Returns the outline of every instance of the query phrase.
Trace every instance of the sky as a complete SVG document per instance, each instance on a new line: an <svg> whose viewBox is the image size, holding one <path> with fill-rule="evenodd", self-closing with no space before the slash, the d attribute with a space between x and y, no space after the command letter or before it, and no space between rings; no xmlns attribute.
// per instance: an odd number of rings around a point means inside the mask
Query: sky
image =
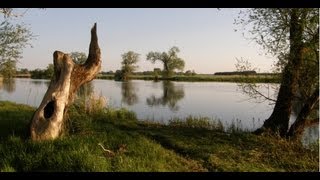
<svg viewBox="0 0 320 180"><path fill-rule="evenodd" d="M258 72L271 72L272 64L276 59L265 55L261 47L252 41L244 38L241 31L234 31L237 26L233 24L234 20L238 15L239 9L224 9L220 10L213 8L193 8L189 9L161 8L157 9L153 8L101 8L87 9L81 8L77 9L59 8L48 8L44 9L29 9L20 20L29 26L31 30L36 37L31 43L33 48L28 47L24 49L23 58L17 63L18 68L27 68L31 70L38 68L42 69L46 68L49 63L53 63L53 51L58 50L66 53L70 53L75 51L88 53L88 49L90 41L90 28L97 22L97 29L98 39L101 51L102 63L101 71L114 71L121 68L121 54L131 50L140 54L140 59L138 63L138 71L151 71L155 68L163 68L162 64L158 62L154 64L146 60L146 54L151 51L167 52L173 46L177 46L180 50L178 56L185 60L185 66L184 71L189 70L195 70L196 73L201 73L210 74L223 71L236 71L235 67L236 59L244 58L251 62L254 67L257 67Z"/></svg>

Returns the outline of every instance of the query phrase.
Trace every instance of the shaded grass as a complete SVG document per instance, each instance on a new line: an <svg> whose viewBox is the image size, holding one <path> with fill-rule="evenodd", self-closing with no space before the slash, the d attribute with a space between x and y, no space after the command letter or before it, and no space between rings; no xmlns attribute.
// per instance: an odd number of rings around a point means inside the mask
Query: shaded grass
<svg viewBox="0 0 320 180"><path fill-rule="evenodd" d="M109 171L113 172L124 171L142 172L147 171L254 171L319 171L319 151L316 146L309 149L305 148L299 143L269 136L256 136L246 132L237 132L227 133L222 131L220 123L209 123L206 118L188 117L185 121L175 119L168 125L157 123L137 121L135 114L124 109L116 110L110 108L93 111L85 112L81 106L72 106L69 111L70 132L66 136L53 141L33 142L28 139L23 138L28 122L32 116L34 109L27 106L6 102L0 102L0 130L1 134L0 145L0 171L84 171L88 172L95 171ZM110 156L97 144L101 143L105 148L115 152L115 156ZM125 151L120 151L121 146L125 147Z"/></svg>
<svg viewBox="0 0 320 180"><path fill-rule="evenodd" d="M192 160L188 160L172 151L164 148L158 143L138 133L128 132L117 128L116 124L121 124L124 118L132 117L132 113L124 110L116 111L109 110L100 114L106 118L118 118L107 120L103 119L97 120L92 118L94 114L89 115L81 113L74 107L70 109L70 121L78 125L77 130L72 132L67 136L53 141L35 142L21 138L20 134L9 134L1 138L0 149L0 171L70 171L74 172L83 171L89 172L94 171L194 171L205 171L198 162ZM120 153L113 157L108 157L97 143L102 143L106 148L116 152L120 144L125 144L127 149L126 152ZM5 117L1 116L1 121L19 121L14 115ZM9 106L21 106L8 102L0 102L0 107ZM32 112L26 111L23 113L31 118ZM6 129L2 125L1 130ZM136 118L130 121L136 121ZM3 108L0 108L1 113Z"/></svg>
<svg viewBox="0 0 320 180"><path fill-rule="evenodd" d="M229 133L201 128L176 127L164 126L160 128L155 128L149 125L137 130L154 139L160 143L165 147L169 149L173 149L178 153L186 157L192 157L192 159L202 162L203 166L210 171L319 171L319 163L318 147L311 150L306 149L296 142L292 142L274 137L255 136L249 133Z"/></svg>
<svg viewBox="0 0 320 180"><path fill-rule="evenodd" d="M31 107L26 105L16 105L15 103L11 103L11 102L6 101L4 102L0 102L0 129L1 127L0 134L0 138L5 138L10 135L26 136L26 132L28 127L28 123L30 122L31 117L34 112L34 108Z"/></svg>

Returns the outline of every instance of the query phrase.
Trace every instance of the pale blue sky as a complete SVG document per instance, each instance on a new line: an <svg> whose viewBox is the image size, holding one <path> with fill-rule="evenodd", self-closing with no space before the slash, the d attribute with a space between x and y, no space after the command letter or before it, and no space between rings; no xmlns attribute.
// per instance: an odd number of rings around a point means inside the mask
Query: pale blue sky
<svg viewBox="0 0 320 180"><path fill-rule="evenodd" d="M26 24L29 24L33 33L38 36L32 43L34 47L25 49L21 60L17 67L30 69L41 68L45 68L48 64L53 62L52 55L55 50L59 50L68 53L74 51L78 51L87 53L90 39L90 30L94 23L97 21L99 42L102 54L102 71L106 71L120 69L121 55L125 52L132 50L140 54L139 68L138 71L151 70L156 67L162 68L162 64L158 63L154 64L146 60L146 54L150 51L166 51L173 46L177 46L181 49L179 54L185 61L186 66L184 70L194 70L198 73L212 73L220 71L235 71L236 58L246 58L263 72L270 71L274 58L266 57L260 47L253 42L250 42L243 37L241 32L233 31L236 26L232 23L238 14L239 9L223 9L219 11L216 9L176 9L172 8L166 9L156 9L152 8L148 9L113 9L109 8L97 9L70 9L66 8L60 9L54 9L48 8L44 10L31 9L26 13L22 19Z"/></svg>

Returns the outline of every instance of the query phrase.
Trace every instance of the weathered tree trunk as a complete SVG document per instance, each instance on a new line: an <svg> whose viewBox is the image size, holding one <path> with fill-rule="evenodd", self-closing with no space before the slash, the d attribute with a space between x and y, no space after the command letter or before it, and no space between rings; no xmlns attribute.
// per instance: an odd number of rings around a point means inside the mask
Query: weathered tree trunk
<svg viewBox="0 0 320 180"><path fill-rule="evenodd" d="M304 26L300 19L299 20L298 10L294 9L290 14L290 45L289 60L284 70L283 75L282 81L280 87L278 96L273 112L269 118L264 122L263 127L255 131L256 134L260 134L267 130L274 133L278 133L279 132L281 136L285 136L288 130L291 111L292 109L292 102L295 96L297 90L299 73L299 69L301 65L302 61L302 53L303 43L302 39Z"/></svg>
<svg viewBox="0 0 320 180"><path fill-rule="evenodd" d="M73 102L74 94L81 85L92 80L101 69L100 49L98 45L98 40L96 30L96 25L95 23L91 31L91 39L88 58L84 64L82 65L75 64L69 55L59 51L55 51L53 54L54 62L54 77L51 81L50 85L39 107L33 116L30 128L32 140L46 140L58 138L63 129L64 116L69 105Z"/></svg>
<svg viewBox="0 0 320 180"><path fill-rule="evenodd" d="M287 135L288 137L292 137L296 139L300 138L306 126L310 126L314 124L319 123L319 119L318 118L313 120L307 120L308 116L314 108L319 101L319 89L317 88L312 95L306 102L302 108L296 120L292 125Z"/></svg>

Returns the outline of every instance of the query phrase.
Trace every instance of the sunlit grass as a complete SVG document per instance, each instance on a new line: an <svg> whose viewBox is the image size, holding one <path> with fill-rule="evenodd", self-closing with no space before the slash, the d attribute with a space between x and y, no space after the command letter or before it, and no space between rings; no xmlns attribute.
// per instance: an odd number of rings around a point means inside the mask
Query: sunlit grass
<svg viewBox="0 0 320 180"><path fill-rule="evenodd" d="M270 136L256 136L247 132L235 131L224 132L222 124L210 121L206 118L189 117L183 121L175 118L167 125L159 123L145 122L138 121L134 113L124 109L117 110L109 108L88 111L84 111L85 107L77 106L70 107L68 119L70 131L63 137L53 141L34 142L24 137L28 130L28 123L32 116L34 109L24 105L20 105L8 102L0 102L0 130L1 134L0 143L0 172L41 171L56 171L89 172L93 171L116 172L131 171L135 172L174 171L282 171L319 171L319 144L305 148L299 143ZM114 153L111 157L99 144Z"/></svg>

